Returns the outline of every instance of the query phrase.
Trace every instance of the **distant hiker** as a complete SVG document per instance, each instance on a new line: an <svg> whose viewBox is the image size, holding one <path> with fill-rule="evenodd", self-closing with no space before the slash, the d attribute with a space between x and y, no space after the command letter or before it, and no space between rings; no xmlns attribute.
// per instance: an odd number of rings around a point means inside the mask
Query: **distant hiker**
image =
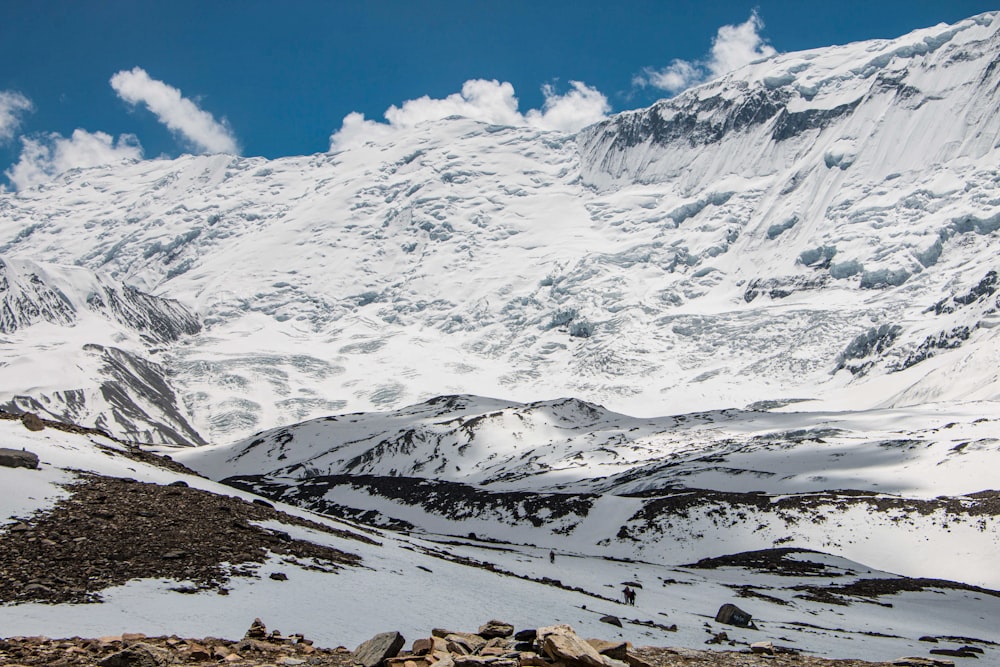
<svg viewBox="0 0 1000 667"><path fill-rule="evenodd" d="M555 555L554 551L550 550L549 555L550 564L555 562Z"/></svg>
<svg viewBox="0 0 1000 667"><path fill-rule="evenodd" d="M632 593L631 589L627 586L625 586L622 592L623 597L624 601L624 604L628 605L632 603L630 601L631 599Z"/></svg>
<svg viewBox="0 0 1000 667"><path fill-rule="evenodd" d="M634 589L630 589L629 592L629 605L631 606L635 606L636 600L636 592Z"/></svg>

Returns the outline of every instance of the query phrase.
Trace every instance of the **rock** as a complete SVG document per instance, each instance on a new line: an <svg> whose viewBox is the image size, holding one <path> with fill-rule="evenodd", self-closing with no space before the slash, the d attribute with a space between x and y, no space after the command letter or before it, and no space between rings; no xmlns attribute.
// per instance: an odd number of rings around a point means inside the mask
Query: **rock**
<svg viewBox="0 0 1000 667"><path fill-rule="evenodd" d="M954 661L941 659L918 657L904 657L889 663L897 667L954 667Z"/></svg>
<svg viewBox="0 0 1000 667"><path fill-rule="evenodd" d="M600 654L618 661L626 661L627 657L627 653L628 643L624 641L610 641L599 639L586 639L585 641L591 646Z"/></svg>
<svg viewBox="0 0 1000 667"><path fill-rule="evenodd" d="M189 487L189 486L185 481L181 480L177 480L172 482L167 486L176 487Z"/></svg>
<svg viewBox="0 0 1000 667"><path fill-rule="evenodd" d="M35 432L43 430L45 426L41 418L37 415L30 412L22 413L21 421L25 428L30 431L35 431Z"/></svg>
<svg viewBox="0 0 1000 667"><path fill-rule="evenodd" d="M919 638L919 641L923 642L934 643L938 643L938 639L936 637L932 636L923 636Z"/></svg>
<svg viewBox="0 0 1000 667"><path fill-rule="evenodd" d="M270 579L278 581L287 581L288 577L285 573L281 572L272 572L269 576Z"/></svg>
<svg viewBox="0 0 1000 667"><path fill-rule="evenodd" d="M270 503L259 498L254 498L252 502L253 504L261 506L270 509L274 509L274 506Z"/></svg>
<svg viewBox="0 0 1000 667"><path fill-rule="evenodd" d="M452 632L444 637L447 645L449 652L460 655L476 653L486 645L487 641L477 634Z"/></svg>
<svg viewBox="0 0 1000 667"><path fill-rule="evenodd" d="M414 641L411 649L413 654L418 655L425 655L431 653L434 649L434 642L433 638L422 638Z"/></svg>
<svg viewBox="0 0 1000 667"><path fill-rule="evenodd" d="M405 640L399 632L386 632L377 635L359 645L352 653L353 662L364 667L378 667L386 658L396 657L405 644Z"/></svg>
<svg viewBox="0 0 1000 667"><path fill-rule="evenodd" d="M211 659L212 657L211 651L206 647L200 644L193 642L188 642L188 648L187 655L190 660L203 661Z"/></svg>
<svg viewBox="0 0 1000 667"><path fill-rule="evenodd" d="M511 637L514 633L514 626L508 623L493 619L479 628L478 635L486 639Z"/></svg>
<svg viewBox="0 0 1000 667"><path fill-rule="evenodd" d="M614 625L620 628L623 627L621 619L619 617L612 615L607 615L600 618L600 622L609 624Z"/></svg>
<svg viewBox="0 0 1000 667"><path fill-rule="evenodd" d="M12 468L17 468L38 469L39 465L39 457L32 452L24 450L18 450L6 448L0 448L0 466Z"/></svg>
<svg viewBox="0 0 1000 667"><path fill-rule="evenodd" d="M762 642L757 642L751 643L750 648L753 653L760 654L773 655L775 652L774 646L772 642L760 641Z"/></svg>
<svg viewBox="0 0 1000 667"><path fill-rule="evenodd" d="M514 639L519 642L527 642L534 641L537 636L537 629L524 629L514 634Z"/></svg>
<svg viewBox="0 0 1000 667"><path fill-rule="evenodd" d="M631 652L627 652L625 662L631 667L654 667L651 663L635 654Z"/></svg>
<svg viewBox="0 0 1000 667"><path fill-rule="evenodd" d="M932 655L940 655L952 657L973 658L978 658L978 656L974 650L969 650L969 646L956 649L942 648L935 648L928 651Z"/></svg>
<svg viewBox="0 0 1000 667"><path fill-rule="evenodd" d="M97 663L102 667L163 667L173 662L169 652L163 649L144 643L136 643L124 649L108 656Z"/></svg>
<svg viewBox="0 0 1000 667"><path fill-rule="evenodd" d="M715 618L715 622L727 624L739 627L750 628L755 627L752 621L752 615L742 610L735 605L728 603L721 606Z"/></svg>
<svg viewBox="0 0 1000 667"><path fill-rule="evenodd" d="M277 659L276 664L290 667L307 664L307 661L301 659L293 658L288 656L284 656Z"/></svg>
<svg viewBox="0 0 1000 667"><path fill-rule="evenodd" d="M267 635L267 630L265 625L260 618L255 618L245 635L246 638L257 639L264 639Z"/></svg>
<svg viewBox="0 0 1000 667"><path fill-rule="evenodd" d="M544 653L554 660L592 667L605 667L605 660L596 650L583 640L567 625L557 625L538 629L538 638L542 646Z"/></svg>

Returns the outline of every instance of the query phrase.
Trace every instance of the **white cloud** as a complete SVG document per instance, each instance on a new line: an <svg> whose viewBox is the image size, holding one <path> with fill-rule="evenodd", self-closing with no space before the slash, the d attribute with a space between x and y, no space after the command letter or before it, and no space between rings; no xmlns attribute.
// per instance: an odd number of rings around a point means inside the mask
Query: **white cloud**
<svg viewBox="0 0 1000 667"><path fill-rule="evenodd" d="M595 88L587 86L581 82L571 81L572 90L563 95L556 94L551 84L543 87L545 102L542 110L530 110L525 116L528 124L545 129L573 132L604 118L611 109L606 97Z"/></svg>
<svg viewBox="0 0 1000 667"><path fill-rule="evenodd" d="M13 138L20 124L20 116L32 109L31 101L23 95L15 91L0 91L0 143L4 143Z"/></svg>
<svg viewBox="0 0 1000 667"><path fill-rule="evenodd" d="M55 133L36 138L22 137L22 151L18 161L4 173L18 190L29 188L51 180L59 174L74 168L82 168L114 163L127 159L140 160L143 152L136 136L129 134L120 135L117 140L102 131L92 133L77 128L69 139Z"/></svg>
<svg viewBox="0 0 1000 667"><path fill-rule="evenodd" d="M761 37L760 32L764 27L764 23L755 10L746 22L736 25L725 25L719 28L712 44L710 51L704 59L695 61L675 60L664 69L646 68L633 79L633 84L639 86L649 86L674 93L723 75L751 62L775 55L777 51Z"/></svg>
<svg viewBox="0 0 1000 667"><path fill-rule="evenodd" d="M746 22L738 25L728 25L720 27L713 42L710 58L707 65L713 76L720 76L754 61L772 56L778 53L759 34L765 25L755 10Z"/></svg>
<svg viewBox="0 0 1000 667"><path fill-rule="evenodd" d="M111 77L110 84L122 100L133 105L142 103L168 128L181 136L202 152L239 154L239 150L235 137L225 121L218 121L209 113L199 108L195 103L181 95L181 91L161 81L151 78L143 68L136 67L129 71L119 71Z"/></svg>
<svg viewBox="0 0 1000 667"><path fill-rule="evenodd" d="M464 82L461 91L439 100L425 96L404 102L401 107L390 106L385 113L386 124L367 119L356 111L343 118L342 127L331 135L331 151L340 150L353 145L386 137L394 131L411 127L421 123L457 116L497 125L526 126L572 132L602 119L611 110L606 97L596 89L571 80L572 89L563 95L558 95L550 84L543 87L545 101L542 109L529 110L526 114L520 113L513 86L509 82L477 79Z"/></svg>

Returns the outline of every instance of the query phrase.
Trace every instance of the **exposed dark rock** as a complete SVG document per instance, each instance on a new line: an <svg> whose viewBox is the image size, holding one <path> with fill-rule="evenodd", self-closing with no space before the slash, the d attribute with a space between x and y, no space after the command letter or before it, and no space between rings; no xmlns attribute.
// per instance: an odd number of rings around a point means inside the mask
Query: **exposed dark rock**
<svg viewBox="0 0 1000 667"><path fill-rule="evenodd" d="M749 628L755 627L752 620L752 615L744 611L735 605L730 603L726 603L720 607L715 618L716 622L740 627Z"/></svg>
<svg viewBox="0 0 1000 667"><path fill-rule="evenodd" d="M32 452L24 450L18 450L6 448L0 448L0 466L12 468L18 468L37 469L39 466L39 457Z"/></svg>
<svg viewBox="0 0 1000 667"><path fill-rule="evenodd" d="M599 619L601 622L617 626L618 627L623 627L622 624L621 619L616 616L612 615L605 615Z"/></svg>

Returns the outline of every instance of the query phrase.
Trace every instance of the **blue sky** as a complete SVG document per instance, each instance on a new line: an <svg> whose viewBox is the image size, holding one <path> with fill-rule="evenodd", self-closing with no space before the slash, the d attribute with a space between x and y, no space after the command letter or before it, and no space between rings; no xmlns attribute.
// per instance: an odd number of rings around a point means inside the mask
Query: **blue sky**
<svg viewBox="0 0 1000 667"><path fill-rule="evenodd" d="M325 151L346 115L356 111L379 122L388 108L425 95L437 100L460 92L466 80L509 82L512 89L480 89L477 95L517 97L520 114L562 101L562 94L577 92L572 101L591 105L564 123L583 122L589 115L645 106L671 93L656 76L678 60L698 70L682 86L713 74L712 45L723 37L722 26L743 26L741 49L786 52L866 39L896 37L917 28L953 21L996 8L977 1L925 2L918 0L709 2L474 1L273 2L249 1L73 2L9 0L0 12L0 56L7 65L0 76L0 171L8 169L28 147L54 164L60 136L65 142L64 167L86 151L118 150L121 155L150 157L222 150L272 157ZM359 133L372 128L355 117Z"/></svg>

